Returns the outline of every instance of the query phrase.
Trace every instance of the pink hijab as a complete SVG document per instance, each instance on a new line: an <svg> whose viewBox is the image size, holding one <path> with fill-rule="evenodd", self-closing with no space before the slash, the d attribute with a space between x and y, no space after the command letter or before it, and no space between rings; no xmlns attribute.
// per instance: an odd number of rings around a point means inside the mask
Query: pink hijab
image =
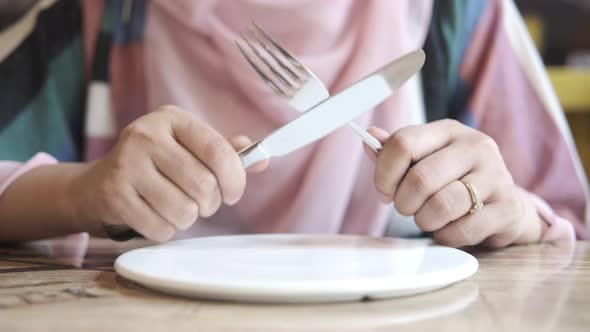
<svg viewBox="0 0 590 332"><path fill-rule="evenodd" d="M250 19L254 20L314 72L334 93L393 59L422 46L430 20L432 0L373 0L363 1L345 0L323 1L299 0L199 0L154 0L149 12L146 35L147 68L150 110L167 103L180 104L228 137L242 133L256 140L298 115L270 90L242 58L233 42L247 27ZM208 232L283 232L344 233L382 235L392 208L378 202L373 183L373 165L364 154L361 141L350 129L342 128L320 141L287 156L273 159L268 170L259 174L249 174L247 188L242 200L233 207L225 207L208 222L198 224L189 234ZM362 127L377 125L390 131L407 124L412 104L408 88L401 90L378 109L356 120Z"/></svg>

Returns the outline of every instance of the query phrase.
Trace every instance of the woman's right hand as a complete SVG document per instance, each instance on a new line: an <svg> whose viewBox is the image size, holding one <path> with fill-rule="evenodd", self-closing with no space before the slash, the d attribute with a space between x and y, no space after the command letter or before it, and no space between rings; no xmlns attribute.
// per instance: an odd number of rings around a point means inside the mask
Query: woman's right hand
<svg viewBox="0 0 590 332"><path fill-rule="evenodd" d="M127 225L150 240L161 242L169 240L177 231L187 229L200 217L208 217L215 213L223 203L230 205L235 204L243 193L246 183L246 174L239 156L236 151L250 144L250 139L240 136L228 141L216 131L190 113L174 106L166 106L136 120L123 130L117 143L111 152L101 160L89 164L71 184L76 207L76 218L84 223L81 227L96 235L104 236L104 224Z"/></svg>

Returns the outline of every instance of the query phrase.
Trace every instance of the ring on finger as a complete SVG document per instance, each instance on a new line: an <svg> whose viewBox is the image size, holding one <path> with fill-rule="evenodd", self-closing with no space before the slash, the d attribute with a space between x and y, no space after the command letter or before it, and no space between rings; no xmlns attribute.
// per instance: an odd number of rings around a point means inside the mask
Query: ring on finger
<svg viewBox="0 0 590 332"><path fill-rule="evenodd" d="M465 180L458 180L463 183L469 192L472 204L468 213L473 214L481 209L484 205L484 204L480 199L478 194L474 187L468 182Z"/></svg>

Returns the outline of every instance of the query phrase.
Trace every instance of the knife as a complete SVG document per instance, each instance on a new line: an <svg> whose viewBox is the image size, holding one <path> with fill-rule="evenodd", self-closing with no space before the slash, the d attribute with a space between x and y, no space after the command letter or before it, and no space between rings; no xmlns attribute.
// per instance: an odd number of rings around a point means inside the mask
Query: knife
<svg viewBox="0 0 590 332"><path fill-rule="evenodd" d="M239 152L245 169L257 162L273 157L282 156L294 151L322 138L351 121L362 114L372 109L390 96L410 78L421 69L425 61L425 54L421 49L410 53L392 62L362 79L343 91L327 99L292 121L288 123L263 139Z"/></svg>
<svg viewBox="0 0 590 332"><path fill-rule="evenodd" d="M423 67L425 60L425 53L421 50L417 50L397 59L355 83L346 89L320 103L294 120L288 123L264 138L239 152L243 164L245 168L263 160L288 154L322 138L378 105L397 91L400 87ZM141 235L125 225L104 225L104 229L110 238L116 241L125 241Z"/></svg>

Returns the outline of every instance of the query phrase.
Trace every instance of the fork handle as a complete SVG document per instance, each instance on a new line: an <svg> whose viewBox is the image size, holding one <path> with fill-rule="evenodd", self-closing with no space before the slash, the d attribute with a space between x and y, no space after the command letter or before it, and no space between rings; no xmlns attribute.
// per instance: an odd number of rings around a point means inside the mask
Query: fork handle
<svg viewBox="0 0 590 332"><path fill-rule="evenodd" d="M348 125L351 129L355 131L362 139L375 153L379 154L382 148L382 145L379 140L378 140L367 131L366 130L361 128L354 122L349 122Z"/></svg>

